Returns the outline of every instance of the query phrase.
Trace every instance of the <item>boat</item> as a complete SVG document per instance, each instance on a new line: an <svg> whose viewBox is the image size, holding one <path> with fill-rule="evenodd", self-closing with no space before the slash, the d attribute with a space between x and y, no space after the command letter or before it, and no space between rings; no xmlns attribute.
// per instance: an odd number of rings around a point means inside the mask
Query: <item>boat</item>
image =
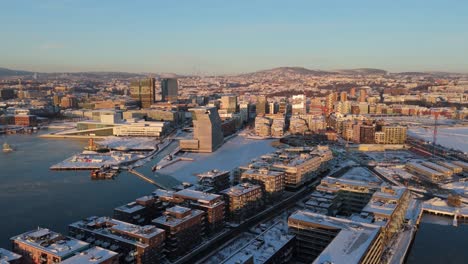
<svg viewBox="0 0 468 264"><path fill-rule="evenodd" d="M9 145L9 144L5 142L3 145L3 152L11 152L15 150Z"/></svg>

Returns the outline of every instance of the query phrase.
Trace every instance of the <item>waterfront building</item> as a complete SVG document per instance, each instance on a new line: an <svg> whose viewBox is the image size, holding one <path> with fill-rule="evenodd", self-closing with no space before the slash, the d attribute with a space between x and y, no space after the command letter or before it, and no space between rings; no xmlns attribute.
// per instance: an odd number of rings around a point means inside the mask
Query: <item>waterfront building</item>
<svg viewBox="0 0 468 264"><path fill-rule="evenodd" d="M13 245L13 252L22 255L22 263L28 264L39 263L58 263L76 254L89 248L89 244L80 240L65 236L45 228L38 228L36 229L11 238Z"/></svg>
<svg viewBox="0 0 468 264"><path fill-rule="evenodd" d="M270 137L271 135L271 130L272 120L269 118L262 116L257 116L255 119L255 133L257 136L264 137Z"/></svg>
<svg viewBox="0 0 468 264"><path fill-rule="evenodd" d="M259 169L251 169L246 171L242 173L241 178L242 181L247 181L262 186L263 189L266 195L266 199L268 200L277 198L281 196L284 190L285 173L277 171L271 171L266 168L261 168Z"/></svg>
<svg viewBox="0 0 468 264"><path fill-rule="evenodd" d="M178 80L175 78L165 78L161 79L161 97L162 101L177 102L178 98Z"/></svg>
<svg viewBox="0 0 468 264"><path fill-rule="evenodd" d="M154 137L159 138L167 134L169 130L169 122L136 122L132 123L123 124L113 127L113 136L134 137Z"/></svg>
<svg viewBox="0 0 468 264"><path fill-rule="evenodd" d="M223 228L224 223L225 203L221 195L214 194L190 189L184 189L174 193L173 197L178 200L182 200L181 204L196 209L201 210L205 213L206 217L205 221L206 231L207 234L215 233L216 232Z"/></svg>
<svg viewBox="0 0 468 264"><path fill-rule="evenodd" d="M60 263L65 264L82 264L86 263L105 264L119 264L119 258L118 253L99 247L93 247L88 249L73 256Z"/></svg>
<svg viewBox="0 0 468 264"><path fill-rule="evenodd" d="M146 225L150 224L153 219L160 216L165 209L164 203L156 196L150 195L148 196L144 196L137 199L135 201L115 208L114 211L113 218L117 220L138 225Z"/></svg>
<svg viewBox="0 0 468 264"><path fill-rule="evenodd" d="M327 263L344 264L348 263L379 264L383 249L382 239L383 237L380 226L372 224L358 222L347 219L332 217L319 214L304 210L294 212L289 218L288 223L290 232L296 236L295 242L296 256L298 260L304 263L309 263L320 264Z"/></svg>
<svg viewBox="0 0 468 264"><path fill-rule="evenodd" d="M165 239L165 231L152 225L141 226L128 223L107 217L100 217L92 216L69 225L69 234L74 237L104 248L107 248L120 254L119 263L133 262L137 264L152 263L158 263L163 256L162 251Z"/></svg>
<svg viewBox="0 0 468 264"><path fill-rule="evenodd" d="M156 226L165 230L166 236L166 241L165 246L166 256L172 261L182 256L187 253L201 242L201 239L204 234L204 227L205 215L203 211L179 206L173 206L175 207L168 208L163 215L157 218L152 221Z"/></svg>
<svg viewBox="0 0 468 264"><path fill-rule="evenodd" d="M198 184L202 186L207 187L213 192L217 193L230 187L230 172L228 171L220 171L215 169L209 171L197 174L195 175L198 179Z"/></svg>
<svg viewBox="0 0 468 264"><path fill-rule="evenodd" d="M26 115L20 114L22 115L15 115L14 118L14 124L18 126L23 126L30 127L37 126L37 116L33 115Z"/></svg>
<svg viewBox="0 0 468 264"><path fill-rule="evenodd" d="M255 214L257 212L256 210L263 206L263 194L261 186L249 183L242 183L232 187L221 192L225 197L229 214L232 221L240 222Z"/></svg>
<svg viewBox="0 0 468 264"><path fill-rule="evenodd" d="M18 264L22 263L22 256L20 255L5 249L1 248L0 249L0 263L5 264Z"/></svg>
<svg viewBox="0 0 468 264"><path fill-rule="evenodd" d="M154 78L148 78L144 80L136 80L131 82L130 85L130 94L131 98L137 102L139 107L144 108L149 108L155 101L155 82L156 82Z"/></svg>
<svg viewBox="0 0 468 264"><path fill-rule="evenodd" d="M198 107L189 109L192 114L193 125L194 129L193 135L193 139L189 140L180 140L180 148L187 151L204 152L213 152L221 146L224 142L223 131L222 133L221 123L222 123L218 113L216 107Z"/></svg>

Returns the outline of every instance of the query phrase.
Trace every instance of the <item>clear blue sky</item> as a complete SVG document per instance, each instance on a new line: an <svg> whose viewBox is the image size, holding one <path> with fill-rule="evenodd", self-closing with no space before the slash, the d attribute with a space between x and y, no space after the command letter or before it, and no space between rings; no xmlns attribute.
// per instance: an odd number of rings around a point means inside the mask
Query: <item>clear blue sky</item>
<svg viewBox="0 0 468 264"><path fill-rule="evenodd" d="M282 66L302 66L314 69L335 69L365 67L381 68L392 71L434 70L468 72L468 0L366 0L303 0L262 1L258 0L186 0L143 1L139 0L0 0L0 67L5 67L38 71L113 71L197 73L237 73Z"/></svg>

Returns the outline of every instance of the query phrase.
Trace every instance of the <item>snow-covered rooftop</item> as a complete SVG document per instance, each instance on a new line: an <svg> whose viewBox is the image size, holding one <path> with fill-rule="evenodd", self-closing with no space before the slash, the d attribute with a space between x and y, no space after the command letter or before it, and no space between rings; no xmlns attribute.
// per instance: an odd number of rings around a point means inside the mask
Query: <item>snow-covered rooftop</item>
<svg viewBox="0 0 468 264"><path fill-rule="evenodd" d="M60 234L45 228L38 228L38 229L27 232L17 236L10 238L18 243L23 243L48 253L54 255L61 257L65 257L69 255L87 248L89 244L85 242L69 237L64 236Z"/></svg>
<svg viewBox="0 0 468 264"><path fill-rule="evenodd" d="M5 264L10 262L11 261L20 259L22 256L20 255L5 249L1 248L0 249L0 264Z"/></svg>
<svg viewBox="0 0 468 264"><path fill-rule="evenodd" d="M62 264L82 264L97 263L101 263L105 262L114 257L118 255L118 253L99 247L96 246L79 253L74 256L63 261L62 260Z"/></svg>
<svg viewBox="0 0 468 264"><path fill-rule="evenodd" d="M316 259L313 263L319 264L326 263L342 264L357 263L361 260L380 232L380 226L366 223L356 222L351 220L327 216L307 211L302 210L296 212L290 216L290 220L292 219L301 221L325 228L339 229L340 230L334 238Z"/></svg>

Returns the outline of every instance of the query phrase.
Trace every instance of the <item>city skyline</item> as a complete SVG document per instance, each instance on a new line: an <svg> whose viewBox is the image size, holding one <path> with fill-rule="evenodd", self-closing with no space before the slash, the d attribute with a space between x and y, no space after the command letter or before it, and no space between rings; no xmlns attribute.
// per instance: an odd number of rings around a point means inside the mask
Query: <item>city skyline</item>
<svg viewBox="0 0 468 264"><path fill-rule="evenodd" d="M180 74L236 74L284 66L297 66L312 69L329 70L355 68L380 68L391 72L414 71L435 71L468 72L468 55L464 52L468 42L467 26L468 20L463 14L468 8L468 4L457 1L444 2L430 1L395 1L390 3L330 1L317 3L301 1L285 4L278 1L256 1L228 3L219 3L212 1L174 3L156 1L152 2L126 3L122 1L101 1L97 3L90 1L25 1L4 2L0 15L0 23L6 26L3 31L4 40L0 45L1 67L39 72L112 71L133 72L172 72Z"/></svg>

